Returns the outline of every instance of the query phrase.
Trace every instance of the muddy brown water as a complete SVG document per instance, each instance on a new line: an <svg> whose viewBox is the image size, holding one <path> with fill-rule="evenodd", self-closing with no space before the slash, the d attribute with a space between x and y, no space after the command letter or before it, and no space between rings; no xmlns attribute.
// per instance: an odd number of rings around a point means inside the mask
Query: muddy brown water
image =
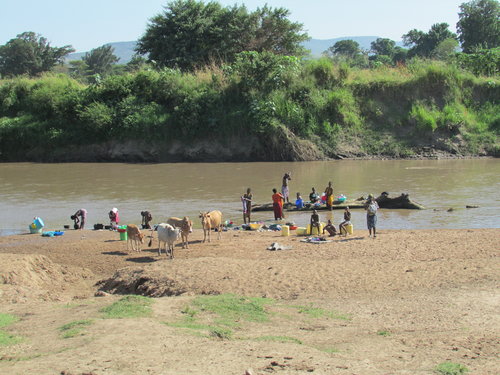
<svg viewBox="0 0 500 375"><path fill-rule="evenodd" d="M7 234L25 232L33 217L38 216L45 220L47 230L61 228L72 223L69 216L81 207L89 211L87 228L92 228L95 223L109 224L107 214L112 207L118 207L123 223L141 223L140 211L147 210L152 211L154 223L164 221L170 216L190 216L199 228L198 211L217 209L223 212L224 218L232 220L239 224L242 220L240 196L250 187L256 204L270 202L273 188L280 189L283 174L289 170L292 174L290 185L291 200L299 191L305 199L313 187L323 192L329 181L333 181L335 195L344 194L350 199L386 191L393 195L408 193L412 199L428 208L422 211L408 210L380 210L378 225L379 229L469 228L500 228L500 159L471 159L465 160L339 161L278 163L190 163L162 164L80 163L58 164L14 163L0 164L0 234ZM310 213L289 213L286 220L302 225L309 221ZM365 229L365 213L358 210L353 212L354 229ZM319 213L323 220L331 218L337 223L342 219L342 211L323 212ZM273 221L272 212L253 213L252 220ZM465 205L478 205L480 208L466 209Z"/></svg>

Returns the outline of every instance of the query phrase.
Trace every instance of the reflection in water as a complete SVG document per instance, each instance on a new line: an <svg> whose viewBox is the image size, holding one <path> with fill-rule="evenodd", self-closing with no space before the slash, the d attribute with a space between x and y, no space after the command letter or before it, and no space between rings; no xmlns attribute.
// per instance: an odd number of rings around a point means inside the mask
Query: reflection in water
<svg viewBox="0 0 500 375"><path fill-rule="evenodd" d="M332 180L335 196L342 193L351 198L388 191L394 196L406 191L414 200L430 208L424 211L402 210L381 210L378 223L380 229L433 228L463 228L500 227L500 198L498 193L500 170L500 161L495 159L476 159L470 160L337 161L319 162L273 163L113 164L89 164L85 163L63 164L0 163L0 230L15 229L24 231L35 215L44 218L48 228L55 229L71 223L69 216L82 207L89 211L88 222L89 228L95 223L108 223L107 212L113 207L118 207L123 222L141 223L140 211L151 210L155 222L163 221L170 216L191 216L199 228L197 216L199 211L218 209L223 212L225 219L231 219L238 223L242 221L240 196L250 187L256 204L270 202L273 188L280 189L283 173L291 170L290 195L293 199L298 191L306 200L313 186L321 193ZM366 229L364 212L353 210L354 229ZM310 213L289 213L286 218L302 225L309 221ZM332 215L334 224L342 221L342 211L326 212L321 210L320 215L325 222ZM253 213L252 220L272 220L272 212ZM464 209L467 204L480 205L478 209ZM455 208L453 212L445 211L451 207Z"/></svg>

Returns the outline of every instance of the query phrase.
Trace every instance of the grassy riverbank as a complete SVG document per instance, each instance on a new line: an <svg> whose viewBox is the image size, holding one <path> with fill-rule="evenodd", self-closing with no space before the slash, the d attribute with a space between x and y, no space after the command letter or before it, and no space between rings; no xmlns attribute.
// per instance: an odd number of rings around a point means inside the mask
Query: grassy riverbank
<svg viewBox="0 0 500 375"><path fill-rule="evenodd" d="M292 57L245 53L233 64L188 74L173 70L154 71L146 70L108 78L89 86L83 85L65 75L47 75L36 79L20 78L0 81L0 161L135 161L310 160L337 157L365 157L369 156L401 158L433 154L434 150L448 155L498 155L500 148L498 137L500 129L500 81L498 77L478 78L453 66L435 62L415 61L403 67L360 70L334 65L327 59L302 62Z"/></svg>

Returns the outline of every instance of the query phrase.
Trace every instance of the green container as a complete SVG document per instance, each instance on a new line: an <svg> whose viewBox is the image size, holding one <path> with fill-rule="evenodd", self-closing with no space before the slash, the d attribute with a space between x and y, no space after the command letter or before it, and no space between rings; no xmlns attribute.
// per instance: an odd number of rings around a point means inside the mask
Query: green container
<svg viewBox="0 0 500 375"><path fill-rule="evenodd" d="M118 233L120 234L120 240L123 241L127 241L128 237L127 236L127 232L122 232Z"/></svg>

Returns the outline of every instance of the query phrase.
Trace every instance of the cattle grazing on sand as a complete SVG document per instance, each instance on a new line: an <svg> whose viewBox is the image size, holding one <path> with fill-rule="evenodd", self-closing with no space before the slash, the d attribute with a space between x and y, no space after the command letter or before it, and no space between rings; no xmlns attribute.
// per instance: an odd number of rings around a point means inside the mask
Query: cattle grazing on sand
<svg viewBox="0 0 500 375"><path fill-rule="evenodd" d="M222 227L222 213L217 210L212 211L204 213L200 212L201 223L203 228L204 233L204 237L203 241L205 243L208 232L208 242L211 242L210 233L212 228L217 229L218 233L218 239L222 238L221 237Z"/></svg>
<svg viewBox="0 0 500 375"><path fill-rule="evenodd" d="M192 222L187 216L182 219L175 217L170 217L166 222L176 228L179 228L181 233L182 248L188 248L188 235L193 232L192 227Z"/></svg>
<svg viewBox="0 0 500 375"><path fill-rule="evenodd" d="M141 250L141 244L143 244L145 235L141 232L137 226L133 224L129 224L126 229L127 231L127 253L129 249L129 242L131 242L132 251L133 250L140 252Z"/></svg>
<svg viewBox="0 0 500 375"><path fill-rule="evenodd" d="M180 228L175 228L169 224L165 223L160 223L156 227L158 234L158 255L161 255L162 243L164 243L165 254L168 256L170 253L170 258L173 259L174 257L174 249L175 241L179 240L180 234ZM151 246L153 229L151 233L151 240L149 244Z"/></svg>

